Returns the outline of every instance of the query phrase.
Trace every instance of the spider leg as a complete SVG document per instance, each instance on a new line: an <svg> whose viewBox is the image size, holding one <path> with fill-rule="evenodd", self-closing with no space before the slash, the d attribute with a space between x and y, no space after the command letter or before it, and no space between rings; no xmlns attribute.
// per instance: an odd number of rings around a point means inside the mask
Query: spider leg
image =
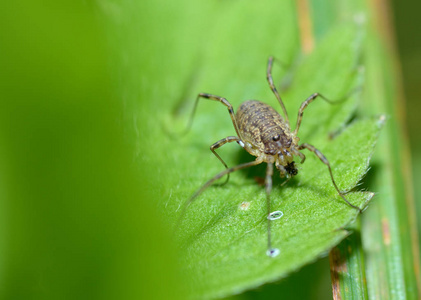
<svg viewBox="0 0 421 300"><path fill-rule="evenodd" d="M363 211L359 207L352 204L345 198L343 194L339 189L334 179L330 164L324 155L317 149L312 145L305 143L304 143L298 147L298 150L307 149L315 154L328 168L331 178L333 184L338 193L347 204L353 208L358 210L361 214L362 212Z"/></svg>
<svg viewBox="0 0 421 300"><path fill-rule="evenodd" d="M227 170L228 168L228 166L227 165L217 152L215 150L221 147L227 143L236 142L240 141L241 140L237 137L233 136L229 136L229 137L222 139L218 141L210 146L210 149L214 155L218 158L225 167ZM227 173L226 181L222 184L222 185L226 184L229 180L230 176L230 173Z"/></svg>
<svg viewBox="0 0 421 300"><path fill-rule="evenodd" d="M319 97L331 104L339 103L336 100L335 102L328 99L322 95L318 93L314 93L303 102L300 107L298 114L297 120L296 127L293 133L296 137L297 136L301 123L303 115L303 113L306 107L318 97Z"/></svg>
<svg viewBox="0 0 421 300"><path fill-rule="evenodd" d="M272 91L275 95L277 99L281 106L284 113L285 118L285 122L287 125L289 129L290 127L290 125L288 116L287 111L281 98L273 82L272 73L272 67L274 59L273 57L269 57L268 61L267 72L267 80Z"/></svg>
<svg viewBox="0 0 421 300"><path fill-rule="evenodd" d="M267 205L267 218L268 224L267 222L268 231L267 229L268 236L267 240L268 242L267 246L268 252L272 251L271 240L271 219L269 218L271 211L271 203L270 196L272 188L272 183L273 167L273 163L268 163L267 165L265 182L265 186Z"/></svg>
<svg viewBox="0 0 421 300"><path fill-rule="evenodd" d="M257 165L263 162L263 160L262 159L258 157L257 159L251 162L245 163L226 169L223 171L219 173L209 180L198 189L183 205L183 207L179 217L178 220L175 230L177 230L182 219L187 209L199 195L207 189L213 183L227 174L234 172L238 170L246 168Z"/></svg>
<svg viewBox="0 0 421 300"><path fill-rule="evenodd" d="M205 93L201 93L197 96L192 113L185 131L186 134L190 129L192 125L194 116L196 111L199 100L201 98L217 101L221 102L221 103L227 107L229 113L235 130L239 138L242 140L242 137L237 124L236 118L234 112L233 107L229 102L228 100L222 97L210 94Z"/></svg>

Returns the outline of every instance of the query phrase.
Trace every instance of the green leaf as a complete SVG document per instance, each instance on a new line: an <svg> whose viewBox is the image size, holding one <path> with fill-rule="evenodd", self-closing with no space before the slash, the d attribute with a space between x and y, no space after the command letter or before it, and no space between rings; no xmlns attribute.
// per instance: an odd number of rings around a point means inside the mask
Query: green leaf
<svg viewBox="0 0 421 300"><path fill-rule="evenodd" d="M363 227L362 236L366 258L368 290L370 297L376 298L418 299L421 290L419 272L419 248L416 229L415 203L411 195L412 189L409 178L410 170L409 154L407 149L408 145L401 116L401 107L404 103L399 91L400 80L398 71L393 60L393 56L375 31L371 28L368 35L369 39L366 50L367 64L367 79L370 83L367 88L365 97L371 100L364 103L362 109L372 111L383 111L387 113L388 118L384 133L379 141L379 147L383 151L378 151L373 158L373 164L375 171L369 179L372 186L378 194L371 208L365 216L362 223Z"/></svg>
<svg viewBox="0 0 421 300"><path fill-rule="evenodd" d="M360 234L361 228L359 220L352 225L352 228L354 234L348 237L330 251L329 255L331 272L332 286L334 298L337 297L344 299L368 299L367 286L367 282L365 274L364 255L361 243L361 238Z"/></svg>
<svg viewBox="0 0 421 300"><path fill-rule="evenodd" d="M266 248L265 195L262 188L256 184L252 178L247 178L247 174L237 174L226 187L212 187L190 207L184 218L180 231L183 240L184 260L186 271L192 274L192 287L195 296L214 297L238 292L279 278L322 255L346 236L348 232L340 229L350 223L357 215L356 211L344 204L331 185L326 169L318 160L309 158L302 170L305 174L297 176L296 181L282 188L276 187L272 194L272 207L285 213L279 221L274 221L272 225L273 237L273 245L281 249L281 254L275 258L270 258L265 255ZM379 126L377 119L356 122L348 128L334 141L327 143L330 147L326 149L327 155L333 158L334 172L341 175L338 179L340 187L353 187L365 172ZM370 193L354 192L346 196L351 202L363 207L371 197ZM176 205L190 196L181 188L172 195L178 200L168 205L170 210ZM342 159L334 153L334 149L341 149ZM244 203L248 203L248 208L243 210Z"/></svg>
<svg viewBox="0 0 421 300"><path fill-rule="evenodd" d="M349 234L344 228L357 217L357 211L349 207L338 195L331 182L327 167L310 152L306 161L300 168L300 174L283 187L279 186L282 181L275 174L272 195L272 210L281 210L285 215L272 223L272 245L280 249L280 255L273 259L266 256L267 235L266 202L264 190L256 177L264 177L264 165L234 173L229 183L223 186L212 186L196 199L183 216L177 234L180 242L182 269L191 276L188 288L193 298L204 298L224 296L237 293L280 278L325 254ZM341 26L331 32L311 56L303 60L295 72L288 93L282 94L293 122L301 102L315 92L320 92L330 99L336 99L348 96L346 101L332 106L318 99L306 110L299 136L306 142L312 143L322 151L329 160L339 188L348 191L354 187L364 175L382 122L380 118L367 119L354 122L333 139L329 139L329 134L343 126L350 117L356 104L358 93L349 94L363 80L357 65L359 55L358 46L361 37L358 28L351 24ZM165 166L167 193L161 207L166 218L173 227L181 213L180 208L202 184L224 168L207 148L217 140L235 133L225 108L219 103L203 100L199 105L191 133L179 140L167 138L162 141L164 149L170 149L160 172ZM244 72L237 73L233 62L227 61L214 72L204 60L204 72L197 86L208 86L207 75L217 88L200 89L196 92L208 92L226 96L236 107L240 103L235 96L262 95L260 99L280 109L265 80L266 63L262 60L258 79ZM231 166L254 159L237 146L230 145L220 151L221 155ZM363 208L373 195L367 192L353 192L347 194L348 201ZM171 130L182 130L184 123L168 114L164 119L168 128L172 124ZM217 71L223 69L223 74L231 72L236 77L229 81ZM215 40L225 36L221 29L221 34L215 34ZM188 110L184 110L184 120L187 121ZM280 71L274 71L274 77L279 76ZM192 91L191 103L195 95Z"/></svg>

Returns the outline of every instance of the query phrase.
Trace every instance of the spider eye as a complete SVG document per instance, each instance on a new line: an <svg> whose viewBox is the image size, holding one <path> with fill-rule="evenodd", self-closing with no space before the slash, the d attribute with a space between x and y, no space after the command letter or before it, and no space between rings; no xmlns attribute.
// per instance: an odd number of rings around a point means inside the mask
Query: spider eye
<svg viewBox="0 0 421 300"><path fill-rule="evenodd" d="M272 140L275 141L279 141L280 139L280 135L277 135L273 137Z"/></svg>

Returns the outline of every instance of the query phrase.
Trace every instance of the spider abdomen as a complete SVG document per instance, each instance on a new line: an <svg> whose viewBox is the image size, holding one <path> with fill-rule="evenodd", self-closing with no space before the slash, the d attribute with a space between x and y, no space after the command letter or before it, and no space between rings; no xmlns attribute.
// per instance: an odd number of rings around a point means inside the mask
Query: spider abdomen
<svg viewBox="0 0 421 300"><path fill-rule="evenodd" d="M239 130L245 142L248 142L261 151L267 154L275 155L281 148L290 148L292 140L290 131L283 118L277 111L270 106L262 102L254 100L250 100L241 104L236 114Z"/></svg>

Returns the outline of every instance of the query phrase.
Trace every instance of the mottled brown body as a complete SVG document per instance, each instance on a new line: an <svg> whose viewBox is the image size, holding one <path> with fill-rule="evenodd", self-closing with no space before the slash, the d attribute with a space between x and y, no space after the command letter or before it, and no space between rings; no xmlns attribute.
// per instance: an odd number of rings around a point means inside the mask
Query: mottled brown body
<svg viewBox="0 0 421 300"><path fill-rule="evenodd" d="M244 141L250 142L253 145L261 152L273 155L278 152L279 147L290 148L292 141L292 136L281 115L267 104L254 100L243 102L236 114L239 130L241 131ZM273 139L277 137L279 135L279 142L275 143Z"/></svg>
<svg viewBox="0 0 421 300"><path fill-rule="evenodd" d="M244 145L243 147L251 154L262 159L265 163L275 163L277 167L281 172L281 176L296 175L298 172L293 161L293 155L298 155L303 159L302 153L298 152L295 147L299 139L291 132L289 127L282 116L274 109L270 106L262 102L254 100L250 100L241 104L236 114L237 123Z"/></svg>
<svg viewBox="0 0 421 300"><path fill-rule="evenodd" d="M235 171L257 165L266 161L267 165L265 181L265 188L267 197L268 241L267 254L273 257L279 254L279 249L271 248L271 221L278 219L283 215L280 211L271 212L270 197L272 186L273 163L279 171L281 175L290 178L298 173L293 157L298 156L303 164L305 156L300 150L306 149L314 153L328 168L333 185L338 193L347 204L361 212L360 208L350 203L336 185L329 162L321 152L312 145L305 143L298 145L299 140L297 136L305 108L318 97L330 102L330 101L318 93L314 93L302 103L299 110L295 129L291 131L288 115L282 100L274 85L271 72L274 58L270 57L268 62L267 75L267 80L283 111L284 117L269 105L255 100L250 100L241 104L236 114L228 100L222 97L201 92L197 97L188 128L191 126L193 118L199 99L202 98L220 102L228 109L237 136L229 136L211 145L210 149L223 164L226 169L207 181L201 188L197 190L185 204L180 216L180 221L187 208L193 201L200 194L215 181L227 175L227 182L229 178L229 174ZM253 161L229 168L215 150L224 145L235 141L249 153L257 158Z"/></svg>

